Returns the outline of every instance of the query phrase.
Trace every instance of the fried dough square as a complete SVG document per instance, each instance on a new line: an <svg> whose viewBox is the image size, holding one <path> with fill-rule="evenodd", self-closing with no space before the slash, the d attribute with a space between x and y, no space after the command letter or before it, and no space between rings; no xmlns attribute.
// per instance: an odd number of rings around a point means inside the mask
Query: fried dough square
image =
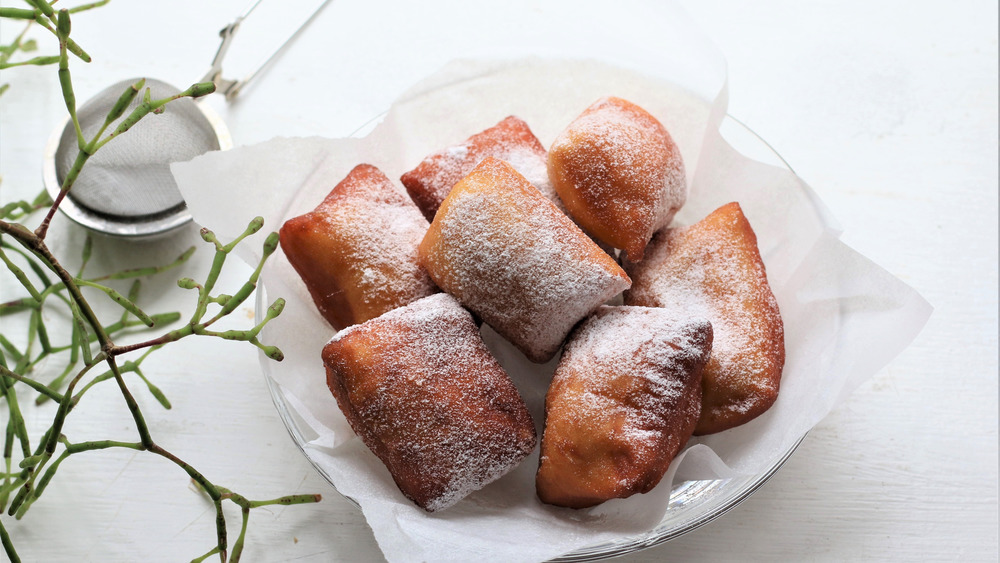
<svg viewBox="0 0 1000 563"><path fill-rule="evenodd" d="M715 335L712 355L704 372L704 392L701 417L694 434L699 435L715 433L746 423L766 411L777 398L785 357L783 324L777 302L767 282L766 271L758 249L756 235L737 202L724 205L699 222L688 227L667 229L654 236L642 262L625 264L634 284L625 296L625 304L667 308L673 311L703 316L711 321Z"/></svg>
<svg viewBox="0 0 1000 563"><path fill-rule="evenodd" d="M601 249L510 165L489 156L454 187L441 206L419 248L419 260L439 287L451 294L535 362L545 362L552 358L575 323L630 285L629 278L617 263Z"/></svg>
<svg viewBox="0 0 1000 563"><path fill-rule="evenodd" d="M414 204L377 167L363 164L354 168L313 211L289 220L280 228L280 244L290 263L299 274L321 314L336 330L374 318L393 309L438 291L426 271L417 264L417 248L429 225Z"/></svg>
<svg viewBox="0 0 1000 563"><path fill-rule="evenodd" d="M494 157L508 162L545 196L558 205L562 205L548 178L546 167L546 150L524 121L514 116L509 116L496 125L470 137L463 143L449 147L428 156L412 170L402 175L401 180L407 191L428 220L432 221L437 210L454 185L468 174L480 162L487 157Z"/></svg>
<svg viewBox="0 0 1000 563"><path fill-rule="evenodd" d="M666 309L635 307L602 307L575 329L568 340L546 397L544 427L536 488L542 502L572 508L585 508L613 499L650 491L660 481L674 458L690 438L700 414L702 370L709 357L712 344L712 325L704 319L679 318Z"/></svg>
<svg viewBox="0 0 1000 563"><path fill-rule="evenodd" d="M550 179L569 214L583 229L603 243L625 251L632 262L641 260L646 246L654 232L668 225L687 198L685 171L680 151L667 131L657 119L637 105L621 98L607 97L599 100L589 107L560 133L550 147L547 166Z"/></svg>
<svg viewBox="0 0 1000 563"><path fill-rule="evenodd" d="M519 393L505 371L488 351L470 314L453 297L439 293L340 332L323 348L322 356L327 372L328 385L355 433L386 466L402 493L426 511L440 511L514 469L534 448L536 440L535 426Z"/></svg>

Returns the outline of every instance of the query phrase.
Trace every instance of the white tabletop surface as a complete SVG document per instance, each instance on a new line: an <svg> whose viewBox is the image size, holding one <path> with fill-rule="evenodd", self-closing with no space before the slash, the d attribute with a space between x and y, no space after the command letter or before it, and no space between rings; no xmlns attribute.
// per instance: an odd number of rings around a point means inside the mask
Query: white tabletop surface
<svg viewBox="0 0 1000 563"><path fill-rule="evenodd" d="M997 561L998 399L998 88L997 4L988 0L952 2L828 2L711 0L681 2L726 56L729 66L730 112L770 142L825 201L843 227L845 241L919 291L936 308L928 324L911 346L864 385L809 433L795 454L762 489L728 514L672 542L621 558L625 561L845 561L936 560ZM271 403L254 349L246 345L194 340L150 362L147 372L173 401L172 411L161 410L148 396L138 392L155 438L219 483L258 499L292 493L323 493L319 505L266 509L253 512L244 561L379 561L383 558L360 512L340 496L309 465L288 436ZM385 109L403 89L461 52L437 52L419 32L419 22L397 22L394 2L334 1L270 72L229 109L217 101L238 145L259 142L275 136L345 136ZM208 550L214 541L213 510L175 466L154 456L130 451L90 453L72 457L22 522L2 516L24 561L188 560ZM81 99L119 79L148 74L179 84L199 79L216 47L218 29L245 6L245 0L153 2L114 0L109 6L75 17L74 33L96 60L88 67L73 67ZM0 78L12 87L0 100L0 169L4 202L35 194L40 188L41 148L64 111L53 67L4 70ZM70 419L74 436L130 438L133 429L114 388L96 391ZM111 244L96 251L98 266L119 267L135 259L135 246ZM142 252L169 255L197 240L190 229L179 242L143 247ZM391 31L402 29L434 56L421 60ZM70 249L81 231L63 224L53 233ZM40 425L53 415L51 409L30 410L28 419ZM430 2L426 17L446 17L453 13ZM53 47L44 34L36 34L47 53ZM2 42L10 42L13 27L3 26ZM207 251L191 265L204 267Z"/></svg>

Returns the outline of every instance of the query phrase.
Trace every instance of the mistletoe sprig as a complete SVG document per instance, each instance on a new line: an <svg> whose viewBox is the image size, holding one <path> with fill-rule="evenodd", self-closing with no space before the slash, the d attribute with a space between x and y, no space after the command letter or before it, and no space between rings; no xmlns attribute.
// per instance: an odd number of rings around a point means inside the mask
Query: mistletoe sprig
<svg viewBox="0 0 1000 563"><path fill-rule="evenodd" d="M79 269L72 274L46 244L48 229L60 205L89 158L109 142L152 114L162 113L169 102L182 97L198 98L214 91L213 83L196 84L175 96L153 100L142 79L125 90L108 113L102 128L88 140L78 124L70 66L71 55L87 63L91 57L71 39L70 15L105 4L108 0L57 11L46 0L27 0L28 8L0 8L0 17L20 19L45 28L59 40L59 54L11 62L17 53L36 49L33 42L25 40L27 28L9 45L0 46L0 69L28 65L57 65L61 90L76 133L79 152L54 199L43 192L31 201L17 201L0 206L0 263L27 295L0 304L0 318L4 318L4 331L13 325L6 318L23 319L24 338L18 339L0 333L0 399L6 406L3 465L0 475L0 510L20 520L42 495L64 461L79 453L110 449L129 449L158 455L176 464L207 496L216 509L216 543L197 562L218 554L222 562L241 559L251 509L276 504L288 505L318 502L320 495L291 495L269 500L252 500L217 484L156 442L125 376L133 373L164 408L172 406L161 390L145 375L142 365L151 354L178 340L198 336L248 342L276 361L283 358L280 350L257 340L262 328L281 313L285 300L275 299L257 325L245 330L216 330L214 325L231 314L253 294L265 262L278 246L278 233L272 233L264 240L262 257L247 281L232 294L216 293L216 286L229 255L245 238L263 229L263 220L258 217L234 240L223 244L210 229L201 229L201 239L214 247L215 256L203 282L181 277L178 286L196 292L195 308L185 324L136 343L116 344L118 336L177 324L183 316L177 312L148 314L137 304L143 279L182 267L196 249L192 246L170 264L129 269L95 276L85 274L94 243L90 236L84 242ZM73 442L63 431L66 421L89 390L105 381L114 381L130 413L137 436L136 441L101 440ZM29 428L22 411L21 394L30 395L36 405L53 400L57 405L49 427L39 431ZM230 545L223 505L228 500L241 509L242 523L238 538ZM102 321L83 289L121 307L113 322ZM20 561L13 542L0 517L0 542L11 561ZM43 382L43 361L55 357L66 360L58 374ZM60 342L48 325L53 317L69 321L66 342ZM35 229L25 226L29 219L45 213ZM114 287L129 279L130 287L124 294ZM141 102L129 109L139 95Z"/></svg>

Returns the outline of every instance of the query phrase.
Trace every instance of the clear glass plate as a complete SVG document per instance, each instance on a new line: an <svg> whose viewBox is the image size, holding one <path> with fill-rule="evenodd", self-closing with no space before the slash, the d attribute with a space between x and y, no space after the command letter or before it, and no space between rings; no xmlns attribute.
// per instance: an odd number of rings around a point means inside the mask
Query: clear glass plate
<svg viewBox="0 0 1000 563"><path fill-rule="evenodd" d="M619 556L651 547L669 541L712 521L734 508L760 488L790 457L805 436L802 436L786 450L777 452L763 471L753 476L718 480L683 481L675 483L670 495L669 508L660 524L648 532L594 545L568 553L554 560L567 562L590 561ZM311 458L304 446L311 440L312 430L296 415L286 399L283 391L272 375L273 362L262 356L261 365L274 405L293 441L316 469L332 486L333 480L321 465ZM744 156L793 171L786 161L762 138L737 119L726 116L720 127L723 137ZM256 313L258 318L263 318L269 302L264 286L258 286L256 300Z"/></svg>

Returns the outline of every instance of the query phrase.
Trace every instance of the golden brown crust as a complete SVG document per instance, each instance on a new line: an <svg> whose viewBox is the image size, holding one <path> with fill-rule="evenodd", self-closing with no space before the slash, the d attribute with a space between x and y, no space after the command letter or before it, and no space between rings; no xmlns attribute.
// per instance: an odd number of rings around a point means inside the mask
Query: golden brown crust
<svg viewBox="0 0 1000 563"><path fill-rule="evenodd" d="M442 510L511 470L534 449L536 438L533 422L515 386L485 346L469 313L447 294L437 294L341 332L323 349L322 357L327 370L328 385L352 428L387 468L403 494L428 511Z"/></svg>
<svg viewBox="0 0 1000 563"><path fill-rule="evenodd" d="M667 225L686 199L686 179L680 151L662 124L642 108L626 100L611 97L599 100L573 121L554 141L548 154L548 169L551 182L569 213L586 231L602 241L626 252L631 261L641 260L646 245L655 231Z"/></svg>
<svg viewBox="0 0 1000 563"><path fill-rule="evenodd" d="M508 162L548 198L558 205L558 199L548 179L546 171L546 150L524 121L514 116L509 116L494 126L472 136L463 143L445 149L427 156L417 167L401 176L402 183L413 200L428 220L432 221L437 210L454 185L468 174L480 162L487 157L494 157Z"/></svg>
<svg viewBox="0 0 1000 563"><path fill-rule="evenodd" d="M578 227L507 163L489 156L454 187L441 206L419 248L419 260L440 288L451 294L535 362L546 362L556 353L574 324L630 284L628 277L617 263L588 238Z"/></svg>
<svg viewBox="0 0 1000 563"><path fill-rule="evenodd" d="M704 393L701 418L695 431L696 435L715 433L746 423L766 411L777 398L785 356L783 326L777 303L767 281L765 268L758 249L756 236L738 204L731 203L721 207L701 221L688 227L661 231L653 238L641 263L626 263L625 267L634 280L633 286L625 295L625 304L667 308L705 316L712 322L715 334L714 349L704 374Z"/></svg>
<svg viewBox="0 0 1000 563"><path fill-rule="evenodd" d="M662 478L675 456L685 446L698 420L701 402L701 374L712 345L712 326L703 319L679 319L665 309L637 307L603 307L572 332L546 397L546 418L536 482L537 493L543 502L573 508L585 508L612 499L650 491Z"/></svg>
<svg viewBox="0 0 1000 563"><path fill-rule="evenodd" d="M321 314L336 329L362 322L437 291L429 276L417 263L417 247L429 224L406 195L394 187L386 176L374 166L363 164L354 168L313 211L289 220L280 229L280 241L283 252L301 277Z"/></svg>

